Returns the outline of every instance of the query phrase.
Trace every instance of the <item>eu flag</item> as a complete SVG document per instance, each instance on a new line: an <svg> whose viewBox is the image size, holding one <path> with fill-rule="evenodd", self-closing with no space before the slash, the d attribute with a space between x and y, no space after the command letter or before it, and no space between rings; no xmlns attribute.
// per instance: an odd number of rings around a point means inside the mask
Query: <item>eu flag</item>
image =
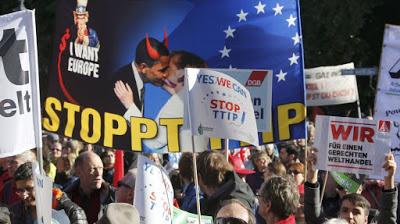
<svg viewBox="0 0 400 224"><path fill-rule="evenodd" d="M170 32L171 47L188 50L196 53L207 60L209 67L214 68L272 69L274 73L273 82L273 101L272 110L274 125L272 138L264 138L262 142L276 142L291 139L305 138L305 124L303 62L303 52L299 5L298 0L278 0L274 1L258 0L222 0L210 1L192 1L193 7L178 26Z"/></svg>

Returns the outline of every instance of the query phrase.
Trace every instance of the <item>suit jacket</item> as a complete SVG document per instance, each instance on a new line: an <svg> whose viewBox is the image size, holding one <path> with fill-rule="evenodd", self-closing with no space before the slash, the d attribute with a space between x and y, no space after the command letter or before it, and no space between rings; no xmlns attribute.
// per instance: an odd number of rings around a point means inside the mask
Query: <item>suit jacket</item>
<svg viewBox="0 0 400 224"><path fill-rule="evenodd" d="M142 109L143 106L139 96L139 90L137 85L137 81L135 78L135 73L132 67L132 64L127 64L118 70L112 79L112 83L110 84L111 90L111 102L110 102L112 106L109 109L109 111L123 116L127 109L126 109L115 94L113 88L114 90L115 83L120 80L121 81L128 84L132 90L133 94L134 103L139 110L143 110Z"/></svg>

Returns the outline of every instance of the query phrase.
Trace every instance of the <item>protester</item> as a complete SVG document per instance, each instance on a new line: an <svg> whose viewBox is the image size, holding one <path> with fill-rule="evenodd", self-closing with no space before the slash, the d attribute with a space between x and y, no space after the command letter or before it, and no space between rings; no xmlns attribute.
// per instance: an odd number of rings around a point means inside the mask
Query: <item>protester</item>
<svg viewBox="0 0 400 224"><path fill-rule="evenodd" d="M138 210L132 205L124 203L110 203L106 208L104 214L96 223L97 224L139 224L140 222L140 218Z"/></svg>
<svg viewBox="0 0 400 224"><path fill-rule="evenodd" d="M397 166L391 153L386 156L383 167L387 173L384 180L385 184L382 193L381 201L379 210L379 214L375 218L378 224L392 224L396 223L397 213L396 215L397 205L397 198L398 192L394 182L394 176ZM315 153L311 153L308 158L307 171L307 181L305 184L305 206L304 210L307 223L311 224L316 223L321 223L327 220L324 213L321 209L319 201L320 201L319 184L317 180L318 174L316 167L317 158ZM341 201L339 216L352 224L368 224L368 216L370 209L370 203L362 196L355 193L344 195Z"/></svg>
<svg viewBox="0 0 400 224"><path fill-rule="evenodd" d="M296 148L296 147L290 144L283 144L282 146L281 144L279 155L280 161L287 167L292 163L296 162L299 156L299 152Z"/></svg>
<svg viewBox="0 0 400 224"><path fill-rule="evenodd" d="M30 150L29 150L20 154L13 156L7 158L8 167L8 171L9 175L13 178L16 171L19 166L27 162L32 162L36 160L36 156L34 152ZM20 199L16 193L16 187L14 179L10 179L12 180L7 181L4 186L0 193L0 200L1 202L10 206L14 203L20 200Z"/></svg>
<svg viewBox="0 0 400 224"><path fill-rule="evenodd" d="M61 157L62 153L62 148L63 148L61 143L59 142L55 142L50 149L48 157L50 161L54 164L56 164L58 159Z"/></svg>
<svg viewBox="0 0 400 224"><path fill-rule="evenodd" d="M180 209L187 211L191 213L197 213L196 200L196 193L194 181L193 176L193 154L191 153L185 152L184 154L183 152L178 165L179 167L179 173L183 183L182 192L182 197L180 207Z"/></svg>
<svg viewBox="0 0 400 224"><path fill-rule="evenodd" d="M121 203L125 203L132 204L133 206L134 196L134 192L136 179L137 173L137 169L130 169L125 175L118 183L118 186L115 192L115 196L116 202Z"/></svg>
<svg viewBox="0 0 400 224"><path fill-rule="evenodd" d="M298 162L297 162L289 165L287 173L290 175L292 175L298 187L298 190L300 195L304 195L304 179L305 181L304 172L304 166L302 163Z"/></svg>
<svg viewBox="0 0 400 224"><path fill-rule="evenodd" d="M110 185L102 179L103 169L103 165L99 156L92 151L87 151L80 154L75 161L74 167L76 174L79 178L64 190L71 199L75 203L82 207L86 214L89 223L97 222L99 213L101 212L105 205L114 202L114 197L115 191L111 185Z"/></svg>
<svg viewBox="0 0 400 224"><path fill-rule="evenodd" d="M11 208L12 219L12 223L20 224L31 224L35 223L37 219L36 206L35 192L33 175L31 162L27 162L19 166L15 173L14 178L16 185L18 195L22 200L14 204ZM53 209L59 210L63 209L68 216L63 218L69 219L72 224L87 224L86 216L83 210L69 199L64 193L58 190L55 190L56 194L53 197ZM52 219L63 219L62 215L57 215L53 212Z"/></svg>
<svg viewBox="0 0 400 224"><path fill-rule="evenodd" d="M256 152L256 153L252 155L251 160L255 168L255 173L246 176L246 181L249 185L254 193L256 193L264 181L263 173L265 172L268 166L268 165L271 161L266 152L261 150Z"/></svg>
<svg viewBox="0 0 400 224"><path fill-rule="evenodd" d="M264 219L268 224L295 224L295 218L294 214L296 213L299 206L299 194L297 190L296 184L292 181L283 177L278 176L274 176L267 180L262 186L260 190L258 198L259 200L259 208L258 212Z"/></svg>
<svg viewBox="0 0 400 224"><path fill-rule="evenodd" d="M62 189L64 188L73 182L78 177L75 177L72 173L72 168L76 158L76 154L71 153L70 154L62 157L57 160L57 172L54 183L61 187Z"/></svg>
<svg viewBox="0 0 400 224"><path fill-rule="evenodd" d="M250 187L240 179L222 153L215 151L203 151L197 158L198 174L200 189L207 196L203 199L201 208L202 210L202 214L209 215L215 217L221 207L221 205L225 200L234 199L240 200L248 209L255 209L254 195Z"/></svg>
<svg viewBox="0 0 400 224"><path fill-rule="evenodd" d="M229 223L242 224L256 224L255 215L254 217L254 212L244 205L243 204L240 200L235 199L232 199L225 201L222 205L221 209L218 212L216 216L214 224L225 224Z"/></svg>
<svg viewBox="0 0 400 224"><path fill-rule="evenodd" d="M263 176L264 180L268 180L270 177L275 176L286 176L286 169L284 165L284 164L279 161L276 161L269 163L267 168L263 174Z"/></svg>
<svg viewBox="0 0 400 224"><path fill-rule="evenodd" d="M100 157L103 163L104 168L103 169L103 178L107 183L112 184L113 182L114 171L115 157L115 151L113 150L106 150L102 153L101 153Z"/></svg>

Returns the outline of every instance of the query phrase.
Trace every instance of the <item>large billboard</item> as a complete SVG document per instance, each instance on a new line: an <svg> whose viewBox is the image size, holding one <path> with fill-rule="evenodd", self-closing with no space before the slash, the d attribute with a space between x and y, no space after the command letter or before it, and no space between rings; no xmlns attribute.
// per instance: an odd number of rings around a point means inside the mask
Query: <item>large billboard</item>
<svg viewBox="0 0 400 224"><path fill-rule="evenodd" d="M94 144L117 148L139 151L172 151L167 147L162 150L136 146L140 143L157 138L157 130L161 127L167 128L167 133L176 137L184 121L182 116L161 121L156 119L159 112L164 105L179 89L183 80L181 68L186 67L197 67L266 70L272 71L272 123L271 132L259 134L261 144L305 137L305 118L303 57L299 9L299 3L295 0L279 1L273 4L266 1L261 1L161 0L144 1L134 0L107 1L103 0L57 0L57 21L54 51L48 95L46 99L43 126L46 130ZM262 83L261 76L248 77L249 85L258 85ZM205 144L208 148L222 148L220 140ZM264 116L271 116L268 110ZM175 139L167 134L167 139Z"/></svg>

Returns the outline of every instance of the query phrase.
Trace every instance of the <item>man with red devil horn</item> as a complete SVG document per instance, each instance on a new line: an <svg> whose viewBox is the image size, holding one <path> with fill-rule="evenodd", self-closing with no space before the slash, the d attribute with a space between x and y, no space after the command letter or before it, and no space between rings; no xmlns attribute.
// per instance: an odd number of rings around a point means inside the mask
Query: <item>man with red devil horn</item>
<svg viewBox="0 0 400 224"><path fill-rule="evenodd" d="M164 32L164 41L162 42L150 37L149 37L147 33L145 38L139 42L137 46L135 60L130 64L123 66L114 77L114 91L115 95L124 107L122 111L125 111L124 117L128 120L132 116L137 116L141 117L143 114L144 84L149 82L157 86L162 86L167 83L165 81L168 75L166 71L169 63L169 55L167 35Z"/></svg>

